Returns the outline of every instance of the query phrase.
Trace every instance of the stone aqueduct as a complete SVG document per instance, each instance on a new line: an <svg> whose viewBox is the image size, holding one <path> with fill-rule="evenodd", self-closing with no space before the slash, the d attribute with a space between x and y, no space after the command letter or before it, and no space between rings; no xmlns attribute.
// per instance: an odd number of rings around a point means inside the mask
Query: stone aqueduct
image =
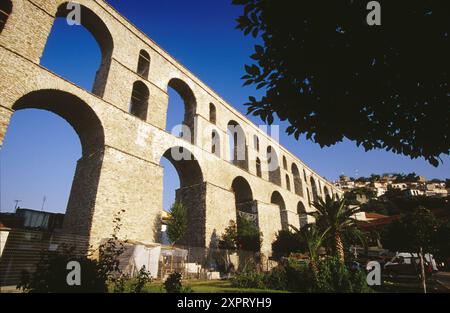
<svg viewBox="0 0 450 313"><path fill-rule="evenodd" d="M124 208L120 237L143 242L154 242L163 204L163 169L159 163L163 156L171 160L178 172L181 186L176 196L189 210L189 226L187 240L191 246L207 247L213 234L221 234L231 220L236 220L237 210L252 209L264 237L262 250L268 253L277 231L291 224L298 227L305 218L305 212L311 211L310 199L342 193L234 109L104 1L96 0L76 0L81 6L82 25L91 32L100 46L102 58L92 92L83 89L49 71L39 63L55 18L67 16L67 0L0 0L1 7L0 42L0 144L2 144L10 120L15 111L30 108L48 110L64 118L78 134L82 147L82 156L77 165L63 227L68 232L89 237L90 243L95 244L112 234L114 215ZM179 93L185 104L185 123L193 133L191 142L165 132L169 86ZM178 160L171 157L172 148L195 156L190 160ZM235 161L229 156L244 151L245 160ZM280 165L273 169L268 166L269 160ZM238 132L230 133L230 126L237 126Z"/></svg>

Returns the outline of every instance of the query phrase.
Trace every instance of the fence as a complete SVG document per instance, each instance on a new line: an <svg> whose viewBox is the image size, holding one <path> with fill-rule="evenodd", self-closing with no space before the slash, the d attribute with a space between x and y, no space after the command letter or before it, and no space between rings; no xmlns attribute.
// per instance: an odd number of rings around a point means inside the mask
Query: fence
<svg viewBox="0 0 450 313"><path fill-rule="evenodd" d="M260 253L245 251L233 252L216 248L192 247L180 246L174 247L155 244L146 244L128 241L123 243L124 251L118 258L121 272L125 275L131 277L136 276L140 269L144 266L154 279L164 280L169 274L176 272L181 273L185 279L219 279L229 277L239 270L251 265L256 267L263 271L267 271L274 267L276 263ZM47 261L42 257L49 252L67 253L76 258L86 257L92 250L87 237L67 234L56 231L51 232L18 229L2 230L0 236L1 241L0 260L0 287L18 285L24 273L33 274L39 264Z"/></svg>

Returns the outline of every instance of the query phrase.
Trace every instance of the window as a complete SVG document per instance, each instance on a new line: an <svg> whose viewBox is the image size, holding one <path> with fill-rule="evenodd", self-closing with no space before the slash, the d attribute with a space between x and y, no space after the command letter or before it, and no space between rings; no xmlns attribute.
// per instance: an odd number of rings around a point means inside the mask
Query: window
<svg viewBox="0 0 450 313"><path fill-rule="evenodd" d="M146 79L148 79L150 66L150 57L148 53L146 51L142 50L141 49L139 56L138 66L137 71L138 75Z"/></svg>
<svg viewBox="0 0 450 313"><path fill-rule="evenodd" d="M211 149L211 153L216 155L216 156L220 157L220 137L218 133L214 130L213 130L212 134Z"/></svg>
<svg viewBox="0 0 450 313"><path fill-rule="evenodd" d="M209 110L209 119L212 124L216 124L216 108L214 104L210 103Z"/></svg>
<svg viewBox="0 0 450 313"><path fill-rule="evenodd" d="M12 5L11 1L7 0L4 0L0 1L0 33L2 32L10 14L11 14L12 9Z"/></svg>
<svg viewBox="0 0 450 313"><path fill-rule="evenodd" d="M254 148L258 153L260 150L259 137L256 135L254 135Z"/></svg>
<svg viewBox="0 0 450 313"><path fill-rule="evenodd" d="M278 156L275 150L275 149L270 146L268 146L266 156L268 167L269 181L279 186L281 186L281 178L279 162Z"/></svg>
<svg viewBox="0 0 450 313"><path fill-rule="evenodd" d="M130 108L130 114L134 115L142 120L146 120L148 107L149 91L146 85L142 81L138 81L134 83L133 88L131 99Z"/></svg>
<svg viewBox="0 0 450 313"><path fill-rule="evenodd" d="M256 160L256 173L258 177L262 177L261 165L261 161L258 157Z"/></svg>
<svg viewBox="0 0 450 313"><path fill-rule="evenodd" d="M303 190L302 181L299 170L296 164L294 162L291 167L291 171L293 176L294 184L294 192L298 195L302 197L303 197Z"/></svg>
<svg viewBox="0 0 450 313"><path fill-rule="evenodd" d="M235 165L243 169L248 170L247 153L247 147L245 133L242 127L238 123L234 121L230 121L227 128L227 132L229 140L229 160Z"/></svg>

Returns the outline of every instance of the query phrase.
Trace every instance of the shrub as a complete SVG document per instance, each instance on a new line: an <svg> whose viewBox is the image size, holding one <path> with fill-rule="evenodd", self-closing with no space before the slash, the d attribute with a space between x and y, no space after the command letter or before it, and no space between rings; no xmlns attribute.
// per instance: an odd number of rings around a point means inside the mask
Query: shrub
<svg viewBox="0 0 450 313"><path fill-rule="evenodd" d="M182 283L182 274L176 272L169 275L169 276L164 283L164 287L167 293L192 293L193 291L191 287L189 286L183 286Z"/></svg>
<svg viewBox="0 0 450 313"><path fill-rule="evenodd" d="M57 251L53 252L43 251L35 271L31 274L27 272L22 272L21 281L16 288L25 292L36 293L102 293L107 291L107 283L103 275L99 275L99 269L98 262L84 257L76 257L72 249L61 252ZM66 279L68 274L67 265L70 261L75 261L79 263L81 272L82 282L81 286L69 286Z"/></svg>
<svg viewBox="0 0 450 313"><path fill-rule="evenodd" d="M287 290L288 283L288 279L285 267L280 265L274 268L269 272L265 275L265 277L264 281L265 285L268 289L277 290Z"/></svg>
<svg viewBox="0 0 450 313"><path fill-rule="evenodd" d="M370 292L373 290L366 284L366 274L362 271L358 271L350 272L344 264L340 263L337 257L328 257L319 262L319 271L317 277L317 282L315 286L315 291L320 292L333 293L337 292L344 293L353 293L351 292L362 293Z"/></svg>
<svg viewBox="0 0 450 313"><path fill-rule="evenodd" d="M299 233L294 233L290 231L286 230L280 230L276 236L276 240L272 243L272 247L273 257L279 261L282 257L288 257L292 253L303 252L307 249L302 241Z"/></svg>
<svg viewBox="0 0 450 313"><path fill-rule="evenodd" d="M238 288L246 288L265 289L265 286L264 281L265 275L262 273L253 268L249 267L247 268L246 268L231 279L231 283L233 287Z"/></svg>
<svg viewBox="0 0 450 313"><path fill-rule="evenodd" d="M146 269L144 265L140 270L137 277L136 276L136 281L133 285L133 293L141 293L143 289L147 283L151 282L151 280L150 273L146 271Z"/></svg>

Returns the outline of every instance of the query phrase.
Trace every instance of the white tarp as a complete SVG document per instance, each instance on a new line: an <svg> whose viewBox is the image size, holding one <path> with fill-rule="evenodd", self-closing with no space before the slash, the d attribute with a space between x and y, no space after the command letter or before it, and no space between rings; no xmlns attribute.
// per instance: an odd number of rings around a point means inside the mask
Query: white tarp
<svg viewBox="0 0 450 313"><path fill-rule="evenodd" d="M161 246L150 247L142 245L137 245L134 247L133 260L136 267L136 272L140 270L145 265L146 271L150 273L151 277L156 278L158 277L158 271L159 261L161 250Z"/></svg>

